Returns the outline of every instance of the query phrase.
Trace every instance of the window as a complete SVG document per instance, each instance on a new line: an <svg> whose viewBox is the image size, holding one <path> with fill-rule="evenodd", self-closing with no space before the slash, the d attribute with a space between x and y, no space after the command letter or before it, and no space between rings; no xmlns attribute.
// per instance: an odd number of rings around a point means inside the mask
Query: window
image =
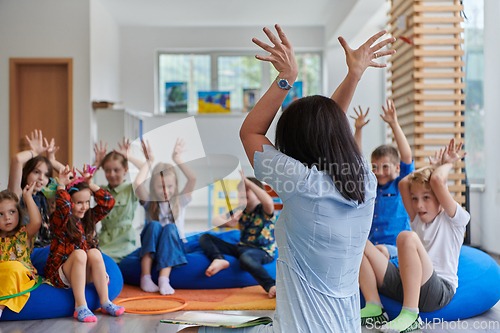
<svg viewBox="0 0 500 333"><path fill-rule="evenodd" d="M209 55L185 54L161 54L159 57L159 80L160 84L158 89L160 98L159 101L159 111L164 114L166 108L165 104L166 82L187 82L188 110L197 111L197 91L204 91L211 90L211 64Z"/></svg>
<svg viewBox="0 0 500 333"><path fill-rule="evenodd" d="M158 64L159 71L158 76L158 113L164 113L166 108L166 87L169 82L185 82L187 86L188 112L195 114L198 110L198 92L211 90L230 91L230 106L232 111L241 111L244 107L244 89L250 89L256 91L265 92L269 85L273 81L277 74L273 66L268 63L255 59L254 54L218 53L207 53L178 54L172 53L159 53ZM303 96L321 93L321 53L311 53L297 53L296 57L299 65L299 75L297 80L303 82Z"/></svg>
<svg viewBox="0 0 500 333"><path fill-rule="evenodd" d="M251 56L219 56L217 61L218 67L218 90L230 92L230 97L231 109L241 110L243 107L243 89L261 89L262 75L262 65L260 61Z"/></svg>
<svg viewBox="0 0 500 333"><path fill-rule="evenodd" d="M464 8L464 12L466 17L464 26L465 34L464 40L465 60L465 79L466 83L465 96L465 122L466 126L465 139L465 146L468 153L465 159L467 176L471 182L480 182L484 181L485 174L484 165L484 96L483 92L484 74L484 59L483 54L484 44L483 40L484 22L484 0L463 0Z"/></svg>

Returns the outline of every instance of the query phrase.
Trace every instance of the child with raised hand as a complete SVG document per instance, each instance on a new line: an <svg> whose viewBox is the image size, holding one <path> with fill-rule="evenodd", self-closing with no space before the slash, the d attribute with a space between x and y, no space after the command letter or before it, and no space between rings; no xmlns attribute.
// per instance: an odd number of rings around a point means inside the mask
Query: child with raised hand
<svg viewBox="0 0 500 333"><path fill-rule="evenodd" d="M145 189L144 184L149 170L154 161L154 157L148 142L142 142L144 155L147 161L141 169L134 183L137 195L146 211L146 224L141 234L141 248L139 252L141 259L141 279L140 283L141 289L147 292L159 292L163 295L172 294L176 291L171 287L169 279L171 269L176 266L186 264L186 251L184 243L184 223L186 207L191 200L192 195L196 182L196 174L182 161L181 154L185 151L184 147L185 143L177 138L172 156L173 160L187 178L187 182L180 193L178 187L178 178L174 166L166 163L160 163L153 168L152 173L149 192ZM154 283L151 277L151 269L154 262L159 273L158 286Z"/></svg>
<svg viewBox="0 0 500 333"><path fill-rule="evenodd" d="M118 143L119 148L107 153L107 142L104 147L101 140L99 147L96 143L94 148L95 156L95 161L94 166L98 168L102 166L108 184L100 187L110 192L115 200L115 205L109 214L101 221L102 227L99 236L99 243L101 251L109 256L118 263L125 257L136 249L136 232L133 226L134 217L139 200L135 195L133 184L125 179L128 169L128 160L140 170L143 165L145 163L130 154L130 141L124 137L122 144Z"/></svg>
<svg viewBox="0 0 500 333"><path fill-rule="evenodd" d="M366 113L362 114L364 113L359 105L359 112L354 106L354 111L356 115L356 117L350 116L351 118L355 120L355 132L354 136L360 150L362 150L362 128L371 120L365 120L366 116L368 115L369 111L370 108L367 108Z"/></svg>
<svg viewBox="0 0 500 333"><path fill-rule="evenodd" d="M276 248L274 234L275 221L274 210L274 203L272 197L265 191L261 182L254 178L246 178L241 170L242 181L238 185L239 203L242 210L236 209L236 214L224 214L214 217L212 225L232 227L238 226L241 233L240 242L236 244L230 244L210 234L206 233L200 236L199 242L206 256L212 261L205 273L209 277L214 275L221 270L229 267L230 263L224 259L224 253L238 258L241 269L249 272L268 294L270 298L274 298L276 294L275 281L262 265L273 262Z"/></svg>
<svg viewBox="0 0 500 333"><path fill-rule="evenodd" d="M66 167L60 170L56 196L56 208L51 218L51 224L54 235L45 269L45 275L52 285L59 288L72 288L75 299L75 308L74 317L83 322L94 322L98 320L87 306L85 295L85 285L93 282L98 293L103 313L108 313L114 316L120 316L125 309L110 302L108 297L107 276L102 254L97 248L98 241L95 236L95 224L104 218L114 206L115 201L110 193L100 188L92 182L93 175L89 166L84 166L84 173L77 169L81 176L77 178L67 165ZM96 204L95 208L90 208L90 199L93 194Z"/></svg>
<svg viewBox="0 0 500 333"><path fill-rule="evenodd" d="M394 51L380 51L387 43L394 42L393 38L374 44L386 31L379 32L356 50L352 50L343 38L339 40L346 54L346 59L349 69L346 77L330 98L319 96L309 96L293 102L283 111L276 127L276 149L265 135L288 92L287 87L293 84L298 74L298 67L292 46L282 29L277 25L278 38L269 29L263 28L273 47L254 38L255 43L271 55L266 56L256 55L257 59L271 62L279 73L276 80L247 116L240 131L240 136L249 160L255 170L256 177L270 185L283 201L283 209L276 223L275 233L279 256L276 265L277 274L276 289L276 308L273 323L267 325L235 330L244 332L361 332L360 318L358 276L363 250L370 228L375 197L375 177L361 155L348 123L346 113L358 82L367 67L386 67L373 61L377 57L394 53ZM204 327L185 330L187 332L233 332L234 330Z"/></svg>
<svg viewBox="0 0 500 333"><path fill-rule="evenodd" d="M361 267L360 278L360 286L371 312L382 312L379 293L404 304L399 316L381 328L381 332L408 332L419 328L420 322L419 311L428 312L439 310L448 304L455 294L458 283L457 271L460 251L466 226L469 221L470 215L453 198L447 187L448 175L454 163L463 158L466 153L460 154L461 144L456 147L453 138L447 147L436 153L436 158L431 160L431 165L413 172L402 180L399 186L404 205L410 217L410 221L413 231L404 231L399 234L397 241L399 268L389 261L371 242L367 242ZM373 316L364 318L367 323L372 321Z"/></svg>
<svg viewBox="0 0 500 333"><path fill-rule="evenodd" d="M0 295L4 296L16 294L27 290L35 285L37 277L37 272L31 262L30 256L34 245L35 237L40 227L42 220L40 213L32 195L36 184L33 182L24 187L22 194L23 199L25 203L26 210L22 209L19 203L18 196L13 192L9 190L0 191L0 282ZM26 293L16 297L0 300L0 318L5 307L9 308L13 312L19 313L29 299L30 293ZM29 223L25 226L21 225L23 214L29 214Z"/></svg>
<svg viewBox="0 0 500 333"><path fill-rule="evenodd" d="M42 188L48 185L53 172L53 167L49 159L42 155L48 150L49 146L45 140L46 145L44 147L44 139L41 131L35 130L31 133L31 137L25 136L31 149L17 153L12 159L10 165L8 189L20 197L20 206L24 209L24 198L22 197L23 191L27 184L34 184L32 195L34 201L40 212L42 219L41 225L36 237L33 247L44 247L50 245L53 236L50 229L49 217L50 215L49 206L46 198L42 193ZM30 216L25 214L20 224L26 225L28 224Z"/></svg>
<svg viewBox="0 0 500 333"><path fill-rule="evenodd" d="M388 99L386 107L382 106L383 112L380 116L391 128L397 145L397 149L389 145L383 145L376 148L371 154L372 170L377 178L378 185L373 218L373 223L370 232L369 239L387 258L392 259L397 258L396 240L399 233L404 230L408 231L411 230L408 215L404 207L400 192L398 186L400 181L406 176L416 169L412 157L412 152L407 140L398 122L396 109L392 100ZM360 107L355 125L356 127L355 137L361 137L361 129L367 122L360 126L364 120L364 116ZM361 148L361 139L358 142Z"/></svg>

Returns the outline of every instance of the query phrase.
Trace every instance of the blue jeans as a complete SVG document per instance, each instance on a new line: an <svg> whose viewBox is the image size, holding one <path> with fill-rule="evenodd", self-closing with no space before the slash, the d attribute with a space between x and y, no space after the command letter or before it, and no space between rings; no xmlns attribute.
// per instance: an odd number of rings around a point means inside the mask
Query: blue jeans
<svg viewBox="0 0 500 333"><path fill-rule="evenodd" d="M211 262L215 259L224 259L223 254L227 254L232 256L238 258L241 269L250 273L261 286L268 292L271 287L275 285L275 281L269 274L263 265L272 262L274 259L264 250L252 247L236 244L228 243L210 234L202 234L199 239L199 243L205 254Z"/></svg>
<svg viewBox="0 0 500 333"><path fill-rule="evenodd" d="M159 271L164 268L187 264L185 246L182 240L180 239L177 228L175 224L169 224L162 226L158 221L153 221L146 224L141 234L141 248L139 251L139 255L141 258L149 252L156 263L156 269Z"/></svg>

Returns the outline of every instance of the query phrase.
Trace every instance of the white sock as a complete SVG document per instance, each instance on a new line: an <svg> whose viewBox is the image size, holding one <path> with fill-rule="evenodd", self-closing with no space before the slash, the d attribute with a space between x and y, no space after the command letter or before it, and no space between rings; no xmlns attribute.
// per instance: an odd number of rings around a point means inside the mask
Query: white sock
<svg viewBox="0 0 500 333"><path fill-rule="evenodd" d="M171 286L169 283L169 278L165 276L160 276L159 279L159 285L160 293L161 295L165 295L174 294L175 292L175 291Z"/></svg>
<svg viewBox="0 0 500 333"><path fill-rule="evenodd" d="M419 314L419 308L412 308L403 306L403 309L405 309L416 314Z"/></svg>
<svg viewBox="0 0 500 333"><path fill-rule="evenodd" d="M143 291L148 292L155 293L153 292L158 292L159 288L158 287L152 280L151 275L143 275L145 276L141 277L140 286Z"/></svg>
<svg viewBox="0 0 500 333"><path fill-rule="evenodd" d="M382 303L374 301L367 301L366 304L371 304L376 305L383 309L384 308L382 304Z"/></svg>

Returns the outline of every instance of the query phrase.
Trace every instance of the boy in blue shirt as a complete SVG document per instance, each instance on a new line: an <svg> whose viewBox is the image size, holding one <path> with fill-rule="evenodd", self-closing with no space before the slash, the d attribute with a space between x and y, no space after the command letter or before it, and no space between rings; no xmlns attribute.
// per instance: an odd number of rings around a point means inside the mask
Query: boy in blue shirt
<svg viewBox="0 0 500 333"><path fill-rule="evenodd" d="M400 181L409 174L415 170L415 167L410 146L398 122L395 106L393 100L387 100L387 108L383 107L384 115L380 115L383 120L391 127L398 149L388 145L381 145L372 152L371 157L372 169L377 179L377 195L375 203L373 221L369 236L369 240L389 259L393 259L397 258L396 240L399 233L404 230L410 230L409 217L405 209L398 187ZM364 115L360 107L359 112L355 110L357 118L350 116L355 120L355 138L361 150L361 128L370 121L364 121L369 109Z"/></svg>

